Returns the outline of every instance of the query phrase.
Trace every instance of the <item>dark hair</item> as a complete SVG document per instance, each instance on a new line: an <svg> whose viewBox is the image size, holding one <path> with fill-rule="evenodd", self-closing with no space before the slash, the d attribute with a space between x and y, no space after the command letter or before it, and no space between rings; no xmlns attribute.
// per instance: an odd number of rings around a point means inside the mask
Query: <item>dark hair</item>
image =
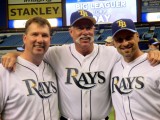
<svg viewBox="0 0 160 120"><path fill-rule="evenodd" d="M29 32L28 31L28 27L33 23L36 23L41 26L43 26L47 25L49 27L50 35L52 34L52 30L50 29L52 29L50 24L47 19L40 17L34 17L30 19L26 22L25 27L25 33Z"/></svg>

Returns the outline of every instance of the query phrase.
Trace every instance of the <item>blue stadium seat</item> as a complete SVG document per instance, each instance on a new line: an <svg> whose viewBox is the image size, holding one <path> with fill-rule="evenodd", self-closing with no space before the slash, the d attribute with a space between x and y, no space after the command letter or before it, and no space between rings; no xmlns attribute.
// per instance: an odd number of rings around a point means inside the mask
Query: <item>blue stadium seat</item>
<svg viewBox="0 0 160 120"><path fill-rule="evenodd" d="M71 37L70 36L69 32L67 31L60 31L62 32L57 32L53 35L52 36L51 44L61 44L59 45L64 44L65 44L73 42Z"/></svg>
<svg viewBox="0 0 160 120"><path fill-rule="evenodd" d="M21 34L17 35L12 35L4 39L3 38L4 42L0 44L0 46L9 46L7 47L15 46L19 46L23 44L23 40L22 39L23 35Z"/></svg>

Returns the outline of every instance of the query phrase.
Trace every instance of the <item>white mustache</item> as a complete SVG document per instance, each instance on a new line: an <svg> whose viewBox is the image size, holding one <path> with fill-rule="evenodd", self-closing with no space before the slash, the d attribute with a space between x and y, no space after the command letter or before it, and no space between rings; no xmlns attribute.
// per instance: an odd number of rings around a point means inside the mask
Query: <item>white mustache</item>
<svg viewBox="0 0 160 120"><path fill-rule="evenodd" d="M91 43L92 42L94 41L94 37L93 37L89 35L85 36L84 35L80 36L80 37L76 39L76 43L80 44L80 40L82 39L86 40L89 39Z"/></svg>

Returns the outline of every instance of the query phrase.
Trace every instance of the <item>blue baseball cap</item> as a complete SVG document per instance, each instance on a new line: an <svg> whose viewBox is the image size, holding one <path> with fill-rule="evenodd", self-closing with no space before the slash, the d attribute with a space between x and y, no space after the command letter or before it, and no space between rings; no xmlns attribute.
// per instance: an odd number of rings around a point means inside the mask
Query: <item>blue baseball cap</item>
<svg viewBox="0 0 160 120"><path fill-rule="evenodd" d="M150 44L155 45L160 44L159 40L156 38L152 38L148 40L149 44L152 45Z"/></svg>
<svg viewBox="0 0 160 120"><path fill-rule="evenodd" d="M79 10L77 11L72 13L70 19L71 26L72 26L79 20L84 19L88 19L94 24L96 24L96 22L95 18L94 18L92 13L86 10Z"/></svg>
<svg viewBox="0 0 160 120"><path fill-rule="evenodd" d="M137 32L135 26L134 22L130 19L120 19L118 20L114 22L113 21L112 28L112 37L114 37L119 31L123 30L127 30L132 32L135 33Z"/></svg>

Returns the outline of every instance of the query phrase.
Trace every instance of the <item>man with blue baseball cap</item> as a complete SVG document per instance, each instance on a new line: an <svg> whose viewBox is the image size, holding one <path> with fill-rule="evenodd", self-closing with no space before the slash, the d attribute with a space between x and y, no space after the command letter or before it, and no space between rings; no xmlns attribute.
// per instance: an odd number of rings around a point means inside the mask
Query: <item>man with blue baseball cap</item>
<svg viewBox="0 0 160 120"><path fill-rule="evenodd" d="M61 120L67 120L71 119L76 120L108 120L108 116L111 109L111 100L109 88L109 78L110 72L115 62L118 61L119 57L115 48L111 47L109 48L103 45L94 44L94 36L96 20L94 18L92 13L86 10L79 10L72 13L70 19L71 25L69 29L70 34L73 39L74 43L66 46L62 46L64 51L58 49L55 51L60 53L56 55L64 56L59 58L55 57L57 60L50 61L49 63L53 64L54 61L59 61L54 68L60 68L62 69L57 71L60 76L59 83L60 95L61 115L62 115ZM51 54L55 53L52 49L49 53ZM112 62L109 61L112 59Z"/></svg>
<svg viewBox="0 0 160 120"><path fill-rule="evenodd" d="M134 23L131 19L120 19L118 20L114 22L113 21L112 28L112 34L115 46L120 54L121 54L127 57L128 58L125 60L131 59L132 61L134 54L132 52L134 51L137 46L139 50L138 44L139 40L139 35L137 31L136 30ZM130 43L130 40L134 37L135 40L136 38L136 44L132 43L132 40Z"/></svg>
<svg viewBox="0 0 160 120"><path fill-rule="evenodd" d="M53 47L49 49L45 56L46 61L47 61L52 65L56 72L58 76L59 90L59 100L60 104L61 120L108 120L108 116L111 110L111 98L109 88L109 82L110 72L113 66L118 60L120 56L118 54L114 47L107 47L103 45L94 44L94 36L96 20L94 18L92 13L86 10L79 10L72 13L70 18L71 24L69 31L74 43L67 45L57 47Z"/></svg>
<svg viewBox="0 0 160 120"><path fill-rule="evenodd" d="M160 65L154 66L156 67L151 66L147 59L147 54L149 53L143 53L140 49L138 44L139 40L139 36L138 33L135 28L134 22L130 19L119 19L112 24L112 31L114 42L115 47L116 47L118 52L123 56L115 65L113 68L111 75L111 83L110 81L111 90L112 102L115 110L116 120L159 120L160 116L160 101L159 103L160 95L160 76L159 72L160 68Z"/></svg>

